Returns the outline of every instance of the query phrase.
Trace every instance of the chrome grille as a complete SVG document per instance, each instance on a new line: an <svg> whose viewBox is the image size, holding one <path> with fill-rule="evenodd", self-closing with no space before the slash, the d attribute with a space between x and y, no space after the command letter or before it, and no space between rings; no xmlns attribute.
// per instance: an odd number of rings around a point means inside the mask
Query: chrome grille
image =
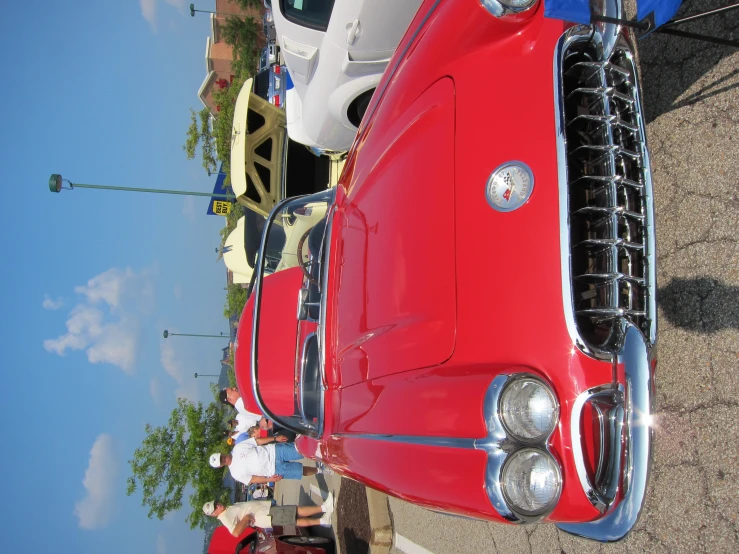
<svg viewBox="0 0 739 554"><path fill-rule="evenodd" d="M650 203L647 198L648 164L634 60L625 44L617 45L607 59L601 59L603 49L593 42L581 39L570 44L562 59L562 93L568 188L571 292L575 321L580 336L590 348L610 350L619 342L619 322L625 318L635 325L649 338L653 317L650 308L650 273L648 265Z"/></svg>

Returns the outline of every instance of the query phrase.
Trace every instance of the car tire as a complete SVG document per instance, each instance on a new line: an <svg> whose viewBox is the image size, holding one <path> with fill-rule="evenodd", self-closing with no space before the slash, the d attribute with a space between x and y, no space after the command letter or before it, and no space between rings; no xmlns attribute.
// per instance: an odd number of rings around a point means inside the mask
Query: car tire
<svg viewBox="0 0 739 554"><path fill-rule="evenodd" d="M307 546L321 548L325 550L333 543L332 539L326 537L316 536L286 536L279 539L279 540L285 543L295 546Z"/></svg>
<svg viewBox="0 0 739 554"><path fill-rule="evenodd" d="M373 88L362 93L352 101L347 111L347 117L352 125L358 128L362 120L367 109L375 89Z"/></svg>

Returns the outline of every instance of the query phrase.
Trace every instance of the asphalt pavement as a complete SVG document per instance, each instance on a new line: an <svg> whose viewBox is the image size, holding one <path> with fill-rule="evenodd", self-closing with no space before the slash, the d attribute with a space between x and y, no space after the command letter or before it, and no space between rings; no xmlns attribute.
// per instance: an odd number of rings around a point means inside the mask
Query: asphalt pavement
<svg viewBox="0 0 739 554"><path fill-rule="evenodd" d="M434 514L393 498L389 501L396 535L402 538L390 552L424 553L412 544L435 554L488 553L739 552L739 279L739 51L687 39L654 34L639 43L644 102L654 181L657 233L659 328L659 359L656 378L657 404L653 470L644 512L635 529L623 542L604 545L572 537L549 524L515 527ZM686 30L739 39L739 10L730 14L685 26ZM681 13L692 13L730 3L695 1L683 6Z"/></svg>

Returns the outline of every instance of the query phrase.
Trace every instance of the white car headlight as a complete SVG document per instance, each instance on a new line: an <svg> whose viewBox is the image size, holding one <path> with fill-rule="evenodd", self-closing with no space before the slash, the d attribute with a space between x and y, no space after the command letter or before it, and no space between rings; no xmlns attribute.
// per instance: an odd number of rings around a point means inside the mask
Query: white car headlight
<svg viewBox="0 0 739 554"><path fill-rule="evenodd" d="M543 382L531 377L525 377L512 380L502 393L499 408L500 414L506 430L517 439L527 442L544 440L552 432L557 422L559 414L559 406L551 390Z"/></svg>
<svg viewBox="0 0 739 554"><path fill-rule="evenodd" d="M557 462L547 453L541 450L532 448L524 448L516 452L508 458L502 470L501 484L504 496L512 509L524 515L531 516L538 516L552 509L558 500L561 489L561 474Z"/></svg>

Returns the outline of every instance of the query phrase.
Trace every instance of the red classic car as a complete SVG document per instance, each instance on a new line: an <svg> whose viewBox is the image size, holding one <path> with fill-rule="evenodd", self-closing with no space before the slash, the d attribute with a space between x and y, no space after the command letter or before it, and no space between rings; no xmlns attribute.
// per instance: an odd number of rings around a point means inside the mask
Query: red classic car
<svg viewBox="0 0 739 554"><path fill-rule="evenodd" d="M563 530L599 541L621 540L636 523L644 500L650 468L656 332L654 215L651 177L633 46L628 31L611 22L579 27L544 17L540 1L515 2L521 9L488 10L493 0L426 0L413 21L373 97L337 189L277 204L264 230L254 291L242 315L236 353L237 381L251 408L304 435L295 442L302 453L378 490L438 511L508 523L554 522ZM296 251L287 251L283 226L310 207L325 204L326 216L300 236ZM621 17L621 0L597 2L606 17Z"/></svg>

